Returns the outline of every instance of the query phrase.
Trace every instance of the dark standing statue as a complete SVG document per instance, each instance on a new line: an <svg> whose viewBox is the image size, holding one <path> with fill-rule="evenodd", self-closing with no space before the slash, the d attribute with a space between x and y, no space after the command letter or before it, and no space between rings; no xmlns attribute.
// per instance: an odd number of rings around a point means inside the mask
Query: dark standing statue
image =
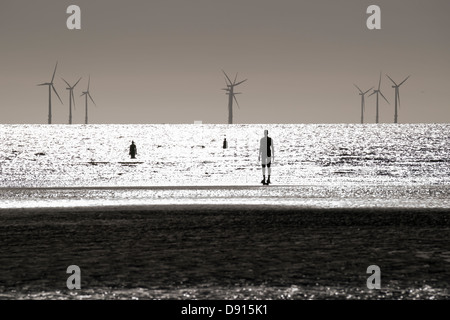
<svg viewBox="0 0 450 320"><path fill-rule="evenodd" d="M130 146L130 149L129 154L131 157L131 159L135 159L135 157L137 153L137 148L134 142L133 140Z"/></svg>
<svg viewBox="0 0 450 320"><path fill-rule="evenodd" d="M271 165L274 160L274 145L272 137L268 137L268 130L264 130L264 137L260 139L260 145L258 158L258 162L261 161L263 178L264 179L260 182L264 185L268 185L272 182L270 181L271 173ZM268 178L266 182L266 168L267 166Z"/></svg>

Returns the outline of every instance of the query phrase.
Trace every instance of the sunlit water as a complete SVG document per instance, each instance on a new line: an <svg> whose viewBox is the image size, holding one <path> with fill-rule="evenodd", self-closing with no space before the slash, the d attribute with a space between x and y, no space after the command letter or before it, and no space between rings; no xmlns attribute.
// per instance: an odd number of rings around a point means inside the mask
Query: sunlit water
<svg viewBox="0 0 450 320"><path fill-rule="evenodd" d="M238 204L291 206L325 208L407 208L450 209L450 125L439 124L385 125L273 125L0 125L0 209L5 209L1 218L10 217L7 209L47 207L82 207L86 208L128 206L206 204L211 205ZM446 299L450 296L445 285L428 284L426 280L418 279L416 283L405 285L387 282L381 291L372 291L362 286L345 285L329 286L312 281L305 284L287 283L279 286L247 283L225 286L206 281L194 287L182 286L121 288L117 285L72 292L63 289L54 291L39 290L39 286L9 288L0 286L0 298L29 299L222 299ZM258 146L264 129L268 129L275 145L275 161L272 167L272 185L268 187L260 186L261 169L258 163ZM418 248L413 254L414 259L435 259L436 263L449 264L449 252L431 245L428 251ZM138 150L137 159L131 160L127 152L132 139L136 142ZM222 149L223 138L227 138L229 149ZM12 225L23 223L10 218ZM396 233L394 226L386 231ZM440 241L436 234L433 241Z"/></svg>
<svg viewBox="0 0 450 320"><path fill-rule="evenodd" d="M191 125L0 125L0 187L6 188L1 197L3 207L19 207L77 205L183 203L268 203L334 207L377 206L450 207L448 186L450 181L450 125L443 124L379 125L351 125L345 124L325 125ZM264 129L268 129L275 145L275 160L272 167L272 187L269 191L260 189L261 169L258 163L258 146ZM127 152L132 139L136 142L138 150L137 159L131 160ZM206 186L230 186L233 188L192 188ZM223 137L227 138L229 149L222 149ZM162 186L177 186L178 189L166 190ZM78 187L91 189L72 189Z"/></svg>

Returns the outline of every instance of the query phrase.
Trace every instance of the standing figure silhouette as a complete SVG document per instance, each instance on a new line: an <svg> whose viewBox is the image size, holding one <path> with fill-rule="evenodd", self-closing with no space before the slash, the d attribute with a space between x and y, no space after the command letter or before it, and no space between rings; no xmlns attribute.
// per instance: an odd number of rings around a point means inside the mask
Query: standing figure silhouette
<svg viewBox="0 0 450 320"><path fill-rule="evenodd" d="M260 182L264 185L268 185L272 182L270 181L271 171L271 164L274 159L274 146L272 138L268 137L268 130L264 130L264 137L260 139L260 145L258 158L258 162L261 161L263 178L264 179ZM266 179L266 168L267 166L268 175L267 182Z"/></svg>
<svg viewBox="0 0 450 320"><path fill-rule="evenodd" d="M133 140L130 146L130 149L129 154L131 157L131 159L135 159L135 157L137 153L137 148L134 142Z"/></svg>

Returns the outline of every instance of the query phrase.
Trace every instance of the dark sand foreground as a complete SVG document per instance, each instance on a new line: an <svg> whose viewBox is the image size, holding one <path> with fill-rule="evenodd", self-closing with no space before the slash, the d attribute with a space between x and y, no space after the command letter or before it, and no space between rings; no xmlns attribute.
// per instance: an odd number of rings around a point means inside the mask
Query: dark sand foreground
<svg viewBox="0 0 450 320"><path fill-rule="evenodd" d="M179 290L197 288L236 288L254 287L287 288L294 286L301 288L337 288L342 291L357 289L366 292L367 266L377 265L381 268L382 289L394 288L405 293L426 287L440 292L437 298L448 298L447 289L450 285L450 210L433 209L319 209L273 206L167 206L40 209L10 209L0 211L0 291L6 298L34 292L66 292L67 266L78 265L81 269L82 289L136 289ZM233 298L225 293L213 298ZM262 294L260 298L279 298ZM321 298L331 298L324 293ZM391 298L403 298L394 294ZM206 293L202 298L212 297Z"/></svg>

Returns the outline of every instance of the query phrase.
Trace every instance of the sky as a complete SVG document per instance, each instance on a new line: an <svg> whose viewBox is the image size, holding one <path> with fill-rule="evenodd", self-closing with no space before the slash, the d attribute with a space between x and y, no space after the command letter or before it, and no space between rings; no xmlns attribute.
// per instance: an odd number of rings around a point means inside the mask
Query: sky
<svg viewBox="0 0 450 320"><path fill-rule="evenodd" d="M80 96L91 76L90 93L96 104L89 105L89 122L98 124L119 123L130 124L191 123L200 120L204 123L223 124L228 122L228 98L222 89L226 85L222 69L233 79L249 79L237 88L239 107L234 105L234 124L273 123L361 123L361 101L354 83L364 90L378 85L380 71L382 75L381 90L390 103L380 100L380 123L392 123L394 119L394 91L386 73L398 83L412 75L400 88L401 104L398 123L448 123L450 119L450 18L450 0L304 0L88 0L83 1L43 0L37 1L1 0L0 7L0 124L46 124L48 119L48 89L37 84L50 81L57 60L58 66L54 83L64 105L53 94L52 101L53 123L67 124L69 116L69 92L63 78L71 84L82 78L74 90L75 104L72 123L84 123L84 98ZM81 30L69 30L65 24L69 16L65 11L72 4L81 8ZM369 30L365 23L370 16L366 11L371 4L381 7L381 30ZM375 123L375 95L366 98L365 123Z"/></svg>

